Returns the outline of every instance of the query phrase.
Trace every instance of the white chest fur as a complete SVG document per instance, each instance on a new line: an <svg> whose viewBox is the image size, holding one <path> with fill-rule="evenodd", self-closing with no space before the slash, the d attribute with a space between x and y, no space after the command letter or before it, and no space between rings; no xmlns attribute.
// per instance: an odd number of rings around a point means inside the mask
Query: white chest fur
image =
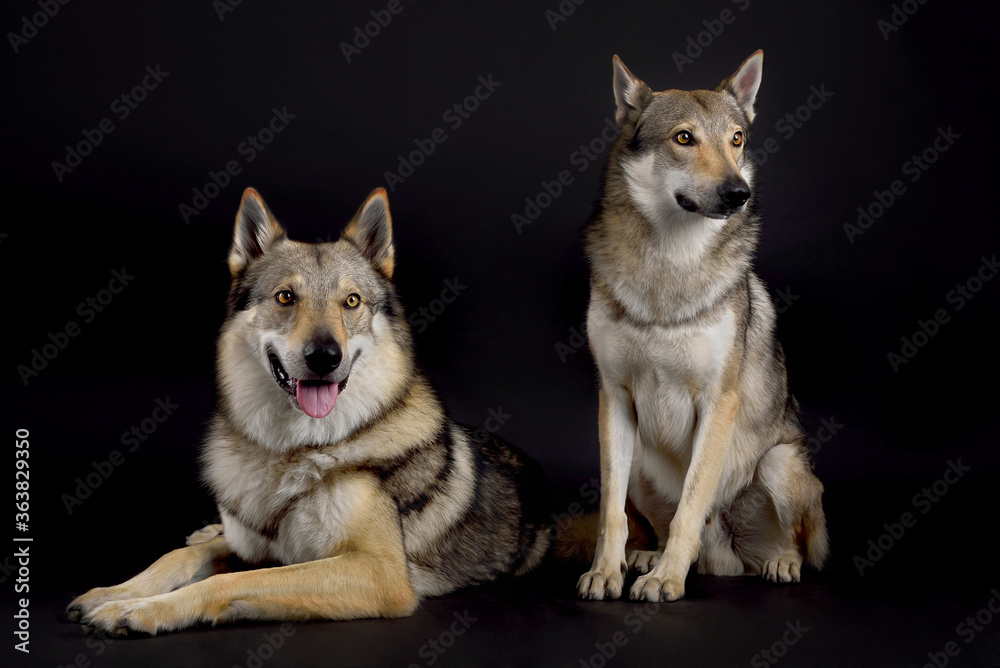
<svg viewBox="0 0 1000 668"><path fill-rule="evenodd" d="M345 537L345 523L353 514L355 499L359 498L356 481L326 474L339 463L337 459L319 450L301 451L294 456L256 452L250 454L224 447L215 449L209 459L208 475L217 490L223 490L219 502L227 540L240 557L251 562L270 560L288 564L326 558Z"/></svg>
<svg viewBox="0 0 1000 668"><path fill-rule="evenodd" d="M628 319L612 319L609 306L595 295L588 315L588 331L603 384L607 387L624 387L632 398L637 424L637 440L632 461L641 469L656 468L652 478L662 480L669 489L669 496L678 496L690 461L696 427L710 399L718 389L737 328L735 314L729 309L710 321L666 327L631 323Z"/></svg>

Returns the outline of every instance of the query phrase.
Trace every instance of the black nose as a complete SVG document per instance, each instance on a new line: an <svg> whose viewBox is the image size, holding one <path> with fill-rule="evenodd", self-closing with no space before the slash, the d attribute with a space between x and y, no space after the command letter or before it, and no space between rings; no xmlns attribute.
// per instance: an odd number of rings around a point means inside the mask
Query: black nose
<svg viewBox="0 0 1000 668"><path fill-rule="evenodd" d="M304 359L309 370L319 376L325 376L337 368L342 361L342 352L340 347L333 339L321 339L310 342L304 349Z"/></svg>
<svg viewBox="0 0 1000 668"><path fill-rule="evenodd" d="M735 209L741 206L750 198L751 192L746 182L741 179L735 179L724 183L718 188L718 193L722 201L728 208Z"/></svg>

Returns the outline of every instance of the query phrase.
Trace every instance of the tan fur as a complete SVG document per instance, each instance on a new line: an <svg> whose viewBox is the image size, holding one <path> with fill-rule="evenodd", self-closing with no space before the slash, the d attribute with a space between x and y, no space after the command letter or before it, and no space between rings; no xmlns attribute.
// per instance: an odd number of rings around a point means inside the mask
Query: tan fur
<svg viewBox="0 0 1000 668"><path fill-rule="evenodd" d="M626 566L643 573L629 592L633 599L673 601L683 596L685 577L694 561L701 572L724 575L759 574L774 581L798 581L803 557L820 567L828 552L821 484L812 472L795 403L788 392L783 353L774 338L775 312L769 296L751 266L760 226L752 210L753 165L744 151L761 76L762 53L757 52L715 90L653 92L614 57L614 88L620 134L609 160L600 210L586 230L586 248L591 267L591 296L587 325L589 342L600 376L601 503L594 560L577 585L580 596L596 599L620 596ZM626 550L626 495L656 531L659 550Z"/></svg>
<svg viewBox="0 0 1000 668"><path fill-rule="evenodd" d="M652 600L676 600L684 594L684 582L691 564L696 560L701 546L701 534L706 518L715 500L722 471L740 400L737 393L730 391L721 396L708 419L709 426L704 437L696 436L694 448L696 455L686 475L683 493L670 527L664 554L652 571L638 579L632 589L632 598Z"/></svg>
<svg viewBox="0 0 1000 668"><path fill-rule="evenodd" d="M562 560L584 561L588 563L594 561L596 544L594 538L599 532L599 513L593 512L569 520L561 530L553 547L553 556ZM628 501L626 508L628 538L625 548L632 555L649 549L656 540L656 534L648 521L637 511L632 503Z"/></svg>
<svg viewBox="0 0 1000 668"><path fill-rule="evenodd" d="M286 566L232 573L222 573L200 580L195 575L210 570L221 572L220 563L231 551L223 535L208 542L175 550L126 583L104 590L93 590L73 601L70 608L91 610L80 621L101 631L117 632L124 628L153 635L202 622L215 623L243 619L291 620L405 616L412 613L418 601L409 582L399 529L392 502L377 487L370 476L355 475L344 483L351 484L357 494L356 510L346 527L347 537L329 558Z"/></svg>
<svg viewBox="0 0 1000 668"><path fill-rule="evenodd" d="M335 243L307 244L290 240L256 192L247 190L237 217L229 263L233 275L228 314L218 339L218 402L202 455L203 476L216 501L223 524L208 526L188 537L187 546L169 553L136 577L118 586L93 589L70 603L69 616L98 631L112 634L161 632L240 619L289 620L394 617L412 614L421 599L531 569L539 564L550 544L544 475L538 466L513 446L495 437L473 438L473 430L450 421L428 381L417 371L407 319L391 280L394 255L387 195L377 188ZM276 562L284 565L227 573L230 557L254 566Z"/></svg>

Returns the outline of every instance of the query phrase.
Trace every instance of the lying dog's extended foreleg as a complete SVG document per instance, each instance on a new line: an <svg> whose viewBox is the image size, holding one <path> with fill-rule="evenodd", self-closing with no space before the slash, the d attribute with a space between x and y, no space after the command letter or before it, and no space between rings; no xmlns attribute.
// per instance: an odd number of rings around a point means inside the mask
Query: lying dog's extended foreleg
<svg viewBox="0 0 1000 668"><path fill-rule="evenodd" d="M114 586L94 588L73 600L66 609L70 621L77 621L109 601L139 599L168 593L226 570L228 558L232 552L224 537L218 536L209 541L174 550L160 558L149 567L128 581Z"/></svg>
<svg viewBox="0 0 1000 668"><path fill-rule="evenodd" d="M371 617L397 617L412 614L418 600L409 584L404 562L388 563L383 556L360 552L351 552L325 559L286 566L217 575L169 593L138 599L112 601L99 607L83 617L82 622L98 631L116 635L131 632L153 634L180 629L204 622L216 623L241 619L275 620L352 619Z"/></svg>
<svg viewBox="0 0 1000 668"><path fill-rule="evenodd" d="M367 480L355 490L353 512L344 529L344 540L332 550L334 556L292 565L213 575L202 580L196 577L232 551L224 535L170 553L134 579L116 587L94 590L77 599L70 606L83 623L96 631L116 635L134 632L153 634L185 628L202 622L213 623L241 619L274 620L351 619L370 617L397 617L411 614L419 601L409 579L397 510L392 500L378 490L374 482Z"/></svg>

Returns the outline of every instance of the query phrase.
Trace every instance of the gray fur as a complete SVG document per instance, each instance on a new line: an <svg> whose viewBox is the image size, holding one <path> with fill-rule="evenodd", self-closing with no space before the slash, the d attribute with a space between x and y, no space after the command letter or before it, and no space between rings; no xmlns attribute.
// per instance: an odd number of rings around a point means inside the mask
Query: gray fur
<svg viewBox="0 0 1000 668"><path fill-rule="evenodd" d="M495 438L478 444L467 430L449 421L436 395L416 368L412 353L412 336L391 278L393 251L387 201L383 193L369 197L337 243L307 244L288 240L281 231L234 276L228 317L219 340L219 404L204 451L205 478L217 500L228 537L238 555L250 562L275 561L289 563L326 557L337 533L323 525L325 515L337 524L336 480L347 474L371 475L398 510L398 520L412 586L418 596L438 595L537 565L550 540L543 506L532 497L545 493L545 481L536 464L515 448ZM323 419L308 418L275 380L263 347L265 341L292 378L308 377L301 346L313 333L334 334L346 357L327 380L346 384L331 414ZM246 223L260 217L241 213L233 245L245 256ZM293 309L275 303L275 292L292 285L297 301ZM342 306L349 295L358 294L362 305L355 310Z"/></svg>
<svg viewBox="0 0 1000 668"><path fill-rule="evenodd" d="M801 556L820 568L828 550L820 481L814 476L795 402L788 389L783 352L775 337L775 312L766 289L751 267L761 228L753 209L753 166L744 147L754 115L753 107L760 81L762 54L757 52L715 90L652 92L614 58L614 88L621 133L610 155L600 210L584 234L591 270L590 343L600 371L603 395L620 410L608 414L635 426L635 455L617 457L629 428L623 427L602 429L602 484L613 490L620 475L628 478L628 495L657 532L661 553L674 526L679 500L707 493L709 483L688 473L698 449L716 441L699 440L697 429L703 421L717 419L715 409L727 395L738 405L725 448L719 483L706 510L698 555L699 571L721 574L762 574L771 579L797 579ZM614 551L624 548L624 536L615 536L599 543L593 569L581 578L580 594L596 599L621 592ZM632 597L673 600L683 594L684 563L660 566L633 587ZM632 556L627 562L651 569L659 557L645 552ZM602 502L602 523L622 510ZM741 188L749 198L737 205L727 200ZM685 526L697 526L698 518L685 517Z"/></svg>

